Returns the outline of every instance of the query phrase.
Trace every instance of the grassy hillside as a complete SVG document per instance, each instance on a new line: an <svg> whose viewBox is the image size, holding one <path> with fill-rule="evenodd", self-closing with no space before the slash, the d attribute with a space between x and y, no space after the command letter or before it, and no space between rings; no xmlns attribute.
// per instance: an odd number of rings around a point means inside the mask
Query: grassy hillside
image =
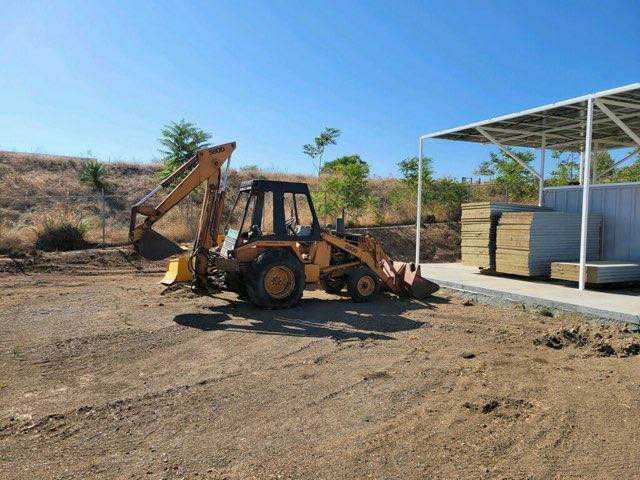
<svg viewBox="0 0 640 480"><path fill-rule="evenodd" d="M33 244L38 229L48 222L64 218L80 223L86 227L89 240L98 240L98 234L101 230L100 225L101 205L100 194L81 182L79 177L84 164L91 159L83 158L4 152L0 152L0 235L4 240L4 244L11 243ZM121 163L105 164L107 184L106 189L107 200L105 209L108 220L109 241L124 241L123 234L130 202L139 193L152 187L158 166Z"/></svg>
<svg viewBox="0 0 640 480"><path fill-rule="evenodd" d="M104 210L100 192L80 181L80 174L85 164L93 159L0 151L0 254L30 249L35 243L37 233L47 225L64 219L85 229L87 241L94 244L102 242L102 214L106 215L106 244L126 243L130 206L157 184L160 166L155 164L105 163L105 201ZM398 183L398 179L371 179L371 190L374 201L349 221L355 225L366 225L412 223L415 215L415 206L409 197L405 202L390 204L389 199L390 193ZM198 199L189 198L158 224L158 229L176 241L186 241L194 238L198 212ZM226 207L228 212L236 190L242 181L254 178L308 182L312 190L317 189L317 179L311 176L250 170L232 170L229 179L229 194Z"/></svg>

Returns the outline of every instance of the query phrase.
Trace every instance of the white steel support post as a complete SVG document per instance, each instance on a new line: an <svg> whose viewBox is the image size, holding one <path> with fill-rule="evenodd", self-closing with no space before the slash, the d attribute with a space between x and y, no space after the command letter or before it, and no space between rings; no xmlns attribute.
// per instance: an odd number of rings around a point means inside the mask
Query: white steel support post
<svg viewBox="0 0 640 480"><path fill-rule="evenodd" d="M598 142L592 141L591 161L590 172L591 173L590 184L595 184L595 182L597 171L597 158L599 146Z"/></svg>
<svg viewBox="0 0 640 480"><path fill-rule="evenodd" d="M580 237L580 260L579 283L579 290L582 291L585 289L587 252L587 237L589 213L590 179L591 154L592 140L593 106L594 100L590 97L587 103L587 110L584 158L583 194L582 201L581 236Z"/></svg>
<svg viewBox="0 0 640 480"><path fill-rule="evenodd" d="M581 185L583 184L584 172L584 148L581 148L580 152L579 163L579 184Z"/></svg>
<svg viewBox="0 0 640 480"><path fill-rule="evenodd" d="M546 138L543 134L541 144L540 171L539 192L538 206L542 206L544 202L544 188L545 166L546 144Z"/></svg>
<svg viewBox="0 0 640 480"><path fill-rule="evenodd" d="M415 263L418 267L420 259L420 249L421 227L421 218L422 196L422 179L423 147L423 138L419 137L418 171L417 199L416 202L417 207L416 220L416 235L415 258Z"/></svg>

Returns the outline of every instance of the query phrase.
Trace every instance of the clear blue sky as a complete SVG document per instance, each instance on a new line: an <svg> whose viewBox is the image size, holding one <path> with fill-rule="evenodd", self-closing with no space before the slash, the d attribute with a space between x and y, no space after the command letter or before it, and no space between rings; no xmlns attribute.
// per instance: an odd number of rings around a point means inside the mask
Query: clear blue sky
<svg viewBox="0 0 640 480"><path fill-rule="evenodd" d="M300 149L326 125L344 130L339 145L328 150L328 158L358 152L378 176L395 174L397 161L416 153L418 135L640 80L640 4L636 1L434 1L306 2L72 1L3 1L0 25L0 149L80 155L90 149L97 158L148 161L158 157L157 137L163 124L183 117L214 133L214 142L238 141L235 165L257 164L263 168L299 172L313 170ZM441 142L428 142L426 154L433 157L438 175L468 176L487 154L487 147Z"/></svg>

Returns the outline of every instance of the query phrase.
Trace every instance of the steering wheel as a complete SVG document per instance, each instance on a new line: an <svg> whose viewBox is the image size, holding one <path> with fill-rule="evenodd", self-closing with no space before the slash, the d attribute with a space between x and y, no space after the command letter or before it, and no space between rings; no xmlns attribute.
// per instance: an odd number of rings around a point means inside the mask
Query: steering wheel
<svg viewBox="0 0 640 480"><path fill-rule="evenodd" d="M285 226L288 233L293 236L296 236L297 234L294 227L296 223L296 222L295 218L291 217L285 221Z"/></svg>

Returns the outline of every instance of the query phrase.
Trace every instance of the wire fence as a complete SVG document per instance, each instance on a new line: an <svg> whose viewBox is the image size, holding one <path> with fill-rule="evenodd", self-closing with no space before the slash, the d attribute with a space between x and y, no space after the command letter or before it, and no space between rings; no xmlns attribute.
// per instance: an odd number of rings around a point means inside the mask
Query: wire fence
<svg viewBox="0 0 640 480"><path fill-rule="evenodd" d="M139 200L142 195L106 192L102 190L94 193L71 193L67 195L44 195L40 193L32 195L0 195L0 228L4 230L35 229L50 217L58 218L62 217L83 224L86 231L86 239L96 247L127 245L131 206ZM352 233L368 233L381 240L385 247L393 252L398 259L410 260L415 248L415 222L406 222L395 224L373 225L352 225L345 228ZM439 255L447 259L459 258L459 240L460 224L456 222L436 222L426 216L422 226L421 248L427 257L435 257ZM200 198L188 196L165 216L165 218L154 227L165 236L179 242L190 242L195 238L200 210ZM230 215L223 215L223 230L230 219Z"/></svg>
<svg viewBox="0 0 640 480"><path fill-rule="evenodd" d="M403 228L415 229L417 223L412 223L408 224L400 224L382 225L360 226L354 226L346 227L347 230L354 231L361 231L371 230L375 231L380 230L395 230ZM440 222L423 221L421 224L421 229L438 226L449 226L453 227L456 226L460 227L461 223L456 221Z"/></svg>
<svg viewBox="0 0 640 480"><path fill-rule="evenodd" d="M103 190L93 193L71 193L67 195L20 194L16 195L0 195L0 226L4 231L36 228L46 222L58 222L64 220L81 225L86 231L90 241L98 245L117 245L127 243L127 239L131 206L139 200L139 196L127 194L109 193ZM170 231L177 221L181 227L188 228L188 222L193 221L199 209L199 202L187 196L181 203L173 214L168 216Z"/></svg>

